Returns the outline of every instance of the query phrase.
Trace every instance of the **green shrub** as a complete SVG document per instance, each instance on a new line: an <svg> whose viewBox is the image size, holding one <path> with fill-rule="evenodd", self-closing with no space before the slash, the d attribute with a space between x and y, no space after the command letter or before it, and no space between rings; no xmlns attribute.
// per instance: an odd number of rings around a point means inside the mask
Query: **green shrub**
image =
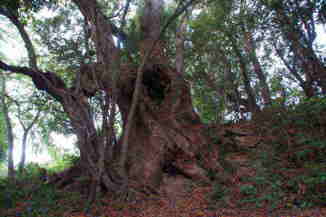
<svg viewBox="0 0 326 217"><path fill-rule="evenodd" d="M215 201L217 201L222 200L227 193L228 193L228 189L224 186L220 184L216 183L215 183L213 187L213 190L211 194L211 199Z"/></svg>
<svg viewBox="0 0 326 217"><path fill-rule="evenodd" d="M54 172L57 171L63 171L63 170L72 166L76 164L79 160L80 159L79 156L71 154L64 154L61 158L53 163L54 164L49 165L49 170Z"/></svg>
<svg viewBox="0 0 326 217"><path fill-rule="evenodd" d="M249 195L256 195L258 192L256 187L252 185L244 185L240 187L240 191L242 194Z"/></svg>
<svg viewBox="0 0 326 217"><path fill-rule="evenodd" d="M7 217L12 217L16 216L25 217L56 217L61 215L67 207L70 207L72 202L80 204L81 196L77 193L72 193L60 191L53 186L42 182L38 181L38 176L36 172L34 173L35 165L28 167L28 171L27 174L32 174L34 175L27 175L19 177L15 182L11 182L7 179L0 179L0 213ZM66 202L60 202L64 200ZM56 213L62 213L58 215Z"/></svg>

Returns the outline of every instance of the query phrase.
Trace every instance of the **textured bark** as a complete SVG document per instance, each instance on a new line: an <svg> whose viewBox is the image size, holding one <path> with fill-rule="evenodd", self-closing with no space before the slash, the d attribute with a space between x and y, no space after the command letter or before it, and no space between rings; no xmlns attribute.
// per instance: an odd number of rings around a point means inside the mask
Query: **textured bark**
<svg viewBox="0 0 326 217"><path fill-rule="evenodd" d="M112 29L109 21L104 15L101 11L97 4L95 0L74 0L74 2L79 8L82 13L91 26L91 29L96 48L98 58L98 62L101 63L109 64L118 52L117 48L115 47L113 38Z"/></svg>
<svg viewBox="0 0 326 217"><path fill-rule="evenodd" d="M246 68L246 65L244 61L243 61L241 56L237 56L239 57L240 65L240 69L242 73L243 80L246 92L248 96L248 106L247 110L253 113L254 113L260 110L257 104L256 103L256 98L253 90L250 83L250 80L248 72Z"/></svg>
<svg viewBox="0 0 326 217"><path fill-rule="evenodd" d="M141 25L142 39L140 43L140 51L143 60L147 52L149 52L154 44L154 42L160 38L162 22L161 19L164 2L163 0L145 0L145 6L142 12L141 21ZM162 61L165 58L162 58L163 51L162 40L156 44L151 53L147 62L147 66L152 61L157 63ZM164 62L161 63L164 64Z"/></svg>
<svg viewBox="0 0 326 217"><path fill-rule="evenodd" d="M161 179L163 165L168 161L174 162L177 155L187 158L195 165L194 157L198 152L201 147L208 143L202 133L202 126L199 118L193 110L190 95L189 87L185 80L172 68L155 65L153 71L145 71L144 76L144 81L139 103L130 133L130 137L129 141L133 143L129 147L128 156L129 154L128 169L129 173L133 180L137 180L152 185L158 185ZM133 90L127 87L132 85L132 79L128 80L124 79L119 88L124 90L118 98L118 103L121 110L124 123L128 116L130 101L130 96ZM150 76L150 79L158 79L157 82L162 82L161 91L163 91L163 99L161 94L151 94L152 83L146 83L146 76Z"/></svg>
<svg viewBox="0 0 326 217"><path fill-rule="evenodd" d="M172 157L168 152L174 153L178 153L188 158L194 157L196 150L192 150L191 143L195 139L199 139L196 143L199 147L207 143L200 131L193 131L191 125L185 130L175 121L178 120L177 113L181 113L181 118L185 116L196 123L200 123L199 119L192 108L189 88L179 72L174 70L167 66L167 58L164 52L164 45L158 40L162 32L160 31L161 24L160 17L163 1L149 0L145 4L141 27L144 38L140 43L142 59L142 63L136 72L137 76L135 90L131 89L133 85L133 79L122 76L119 85L119 90L124 90L118 98L118 103L125 125L125 129L122 144L122 157L128 152L128 157L127 167L130 180L135 180L143 186L150 186L154 187L159 185L162 179L163 167L165 163L176 157ZM174 165L182 170L186 173L193 173L179 165ZM196 167L196 163L193 158L192 166L197 168L199 174L200 168ZM134 73L127 70L126 75L130 77ZM133 142L129 147L126 153L126 146L129 142Z"/></svg>

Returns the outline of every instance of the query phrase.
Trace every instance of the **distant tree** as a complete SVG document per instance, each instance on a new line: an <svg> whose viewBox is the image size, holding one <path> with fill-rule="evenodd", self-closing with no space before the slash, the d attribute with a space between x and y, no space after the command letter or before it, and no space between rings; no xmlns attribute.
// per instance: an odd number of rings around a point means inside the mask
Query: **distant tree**
<svg viewBox="0 0 326 217"><path fill-rule="evenodd" d="M15 104L17 108L16 116L23 130L22 143L22 152L21 159L19 165L20 170L24 168L26 157L26 151L27 139L30 132L32 128L35 124L39 118L41 110L36 111L35 117L30 113L34 111L28 108L23 111L23 107L21 102L15 100L7 95L6 90L6 81L4 75L3 76L2 86L3 90L2 103L3 103L2 108L5 118L5 123L7 130L8 152L8 167L9 177L12 178L14 173L14 164L13 160L14 144L14 136L12 119L10 118L9 113L10 105ZM31 40L28 34L25 29L25 25L20 16L19 9L26 10L37 10L39 6L35 1L23 1L21 2L13 0L15 1L5 1L0 4L0 14L6 17L17 29L20 35L24 42L27 52L29 61L29 65L32 69L37 70L37 60L35 50ZM32 102L29 101L25 101L25 105ZM29 121L26 119L32 119L30 123L26 123Z"/></svg>
<svg viewBox="0 0 326 217"><path fill-rule="evenodd" d="M0 112L0 165L6 158L7 147L6 138L6 130L5 125L4 114L2 110Z"/></svg>
<svg viewBox="0 0 326 217"><path fill-rule="evenodd" d="M34 127L39 119L40 119L41 115L41 110L36 110L32 108L28 107L24 108L23 103L22 103L15 100L13 101L17 108L17 111L16 116L23 130L22 141L22 147L21 145L22 151L21 158L19 164L19 170L22 170L25 166L26 158L26 154L27 142L30 131L31 132L33 125ZM36 112L35 116L32 112Z"/></svg>
<svg viewBox="0 0 326 217"><path fill-rule="evenodd" d="M15 177L14 162L13 158L14 140L14 136L11 118L9 114L9 110L8 105L6 101L6 80L3 74L1 74L1 106L2 114L4 115L4 119L6 128L6 142L8 145L8 175L9 179L13 180Z"/></svg>
<svg viewBox="0 0 326 217"><path fill-rule="evenodd" d="M273 20L272 18L273 23L277 26L280 33L274 32L274 35L281 36L285 45L275 43L275 47L279 56L280 56L290 72L297 79L304 90L307 97L311 97L317 94L315 86L319 86L324 94L326 93L326 69L321 60L316 53L314 48L314 44L316 37L316 25L322 21L321 17L324 13L322 10L326 5L325 1L310 1L306 0L302 1L294 0L269 1L261 0L266 7L272 12ZM287 57L285 57L285 52L287 47L289 48ZM304 78L300 78L303 74Z"/></svg>
<svg viewBox="0 0 326 217"><path fill-rule="evenodd" d="M240 24L242 32L243 43L247 58L252 64L252 69L256 75L259 81L260 90L263 102L265 106L271 105L272 101L271 96L270 89L267 83L266 73L258 57L257 53L258 49L257 42L258 41L254 35L261 30L261 23L265 22L261 17L257 17L257 14L260 14L262 10L256 3L256 1L252 1L240 0L240 13L239 11L240 18Z"/></svg>

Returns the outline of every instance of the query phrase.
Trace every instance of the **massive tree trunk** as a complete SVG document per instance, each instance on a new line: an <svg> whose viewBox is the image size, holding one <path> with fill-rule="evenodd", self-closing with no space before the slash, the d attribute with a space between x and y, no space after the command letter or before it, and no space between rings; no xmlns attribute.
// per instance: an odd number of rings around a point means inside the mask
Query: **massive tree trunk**
<svg viewBox="0 0 326 217"><path fill-rule="evenodd" d="M141 28L143 35L143 39L140 43L140 52L142 58L146 58L146 53L151 52L143 68L142 84L140 88L140 93L138 105L131 126L129 138L130 145L128 151L127 169L130 179L141 185L156 187L160 184L162 180L163 170L167 165L176 167L186 175L190 177L206 180L204 172L197 164L195 157L202 146L208 143L202 132L203 128L198 116L193 110L189 86L183 77L182 72L168 65L168 58L164 51L164 42L160 40L162 22L161 21L163 5L163 0L147 0L141 20ZM121 91L118 99L118 103L125 126L129 124L127 119L130 109L135 80L135 72L132 67L127 67L126 71L121 70L121 75L118 86ZM181 162L183 160L188 160L187 165Z"/></svg>
<svg viewBox="0 0 326 217"><path fill-rule="evenodd" d="M134 118L129 142L133 141L128 152L128 171L133 180L148 182L152 185L158 185L163 172L162 168L167 164L172 164L182 170L190 176L192 176L191 171L187 171L183 166L177 162L177 156L189 160L188 166L195 168L195 157L201 147L207 143L202 131L202 125L197 114L193 111L189 86L185 80L178 74L176 70L167 66L159 65L154 64L152 68L145 71L141 95L135 118ZM125 121L129 111L132 89L133 78L127 80L123 79L120 88L124 90L119 98L118 102L122 115L124 121Z"/></svg>
<svg viewBox="0 0 326 217"><path fill-rule="evenodd" d="M167 167L177 168L184 177L208 181L204 169L199 166L197 160L200 152L209 142L204 134L204 127L198 116L193 109L189 86L182 74L168 64L168 58L164 50L164 42L160 40L163 0L146 0L141 21L141 29L143 38L139 45L139 51L143 63L136 68L135 64L127 63L120 64L120 51L115 45L113 38L113 25L107 17L102 13L95 0L73 0L77 5L91 27L97 54L97 63L82 65L75 86L68 88L62 80L55 74L51 72L43 72L22 67L10 66L0 61L0 68L10 71L18 72L32 77L34 83L37 88L45 91L57 99L62 105L70 120L78 139L78 146L80 150L80 159L79 164L69 170L65 171L66 177L58 182L63 185L73 181L77 177L84 174L89 176L98 183L103 183L108 190L119 190L120 186L124 184L124 179L116 168L117 162L121 162L121 157L126 157L125 166L130 186L143 187L153 189L161 184L163 173ZM121 138L128 137L127 146L122 138L115 144L109 141L111 131L105 127L107 119L104 119L101 131L96 128L92 115L88 98L96 94L105 95L109 99L115 99L122 117L124 130ZM138 102L131 120L128 116L132 112L133 96L135 91L139 91ZM136 77L142 72L140 87L135 90ZM128 126L130 128L129 133L125 133ZM113 107L112 102L105 101ZM105 168L100 167L104 164Z"/></svg>

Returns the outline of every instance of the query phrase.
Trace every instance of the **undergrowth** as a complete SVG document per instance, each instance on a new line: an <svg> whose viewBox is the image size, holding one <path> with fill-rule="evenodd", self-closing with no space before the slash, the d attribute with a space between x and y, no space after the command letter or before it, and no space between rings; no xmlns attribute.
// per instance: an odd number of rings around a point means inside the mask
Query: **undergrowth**
<svg viewBox="0 0 326 217"><path fill-rule="evenodd" d="M226 142L215 136L213 143L218 145L220 162L230 176L235 175L240 166L228 161L226 156L236 153L244 153L249 157L246 166L255 171L254 175L243 175L238 179L237 191L228 183L223 183L224 179L219 179L220 175L208 170L209 177L216 182L210 192L211 204L224 207L231 205L232 201L236 201L234 205L242 209L267 208L272 211L283 208L288 209L303 209L313 207L325 207L326 193L326 99L311 99L296 105L285 107L275 105L261 112L251 123L254 127L249 128L263 140L254 148L240 148L235 146L232 141ZM43 180L40 168L36 165L29 164L24 171L18 174L14 182L4 178L0 179L0 214L7 217L36 217L40 216L45 217L63 216L65 212L81 211L81 206L86 200L78 193L70 193L66 191L60 191ZM51 173L65 168L75 162L76 157L68 156L61 162L51 169L46 169Z"/></svg>
<svg viewBox="0 0 326 217"><path fill-rule="evenodd" d="M49 173L57 171L57 168L53 169L48 169L42 168L38 165L34 163L30 163L21 171L16 174L15 180L9 180L8 178L4 177L0 179L0 209L1 217L54 217L61 216L66 210L79 209L84 200L80 194L76 192L71 192L58 190L56 187L47 182L47 174L43 174L45 170ZM64 167L62 162L59 167ZM71 160L67 160L67 162Z"/></svg>
<svg viewBox="0 0 326 217"><path fill-rule="evenodd" d="M241 177L240 182L245 183L239 186L240 196L238 202L238 206L244 207L267 207L272 210L278 208L295 208L326 207L326 98L313 98L296 105L292 105L285 107L278 105L274 105L257 114L251 123L255 126L254 130L256 136L261 136L263 141L256 148L245 151L251 156L249 164L256 172L255 176ZM210 198L217 203L226 199L230 193L226 187L216 182L216 184Z"/></svg>

